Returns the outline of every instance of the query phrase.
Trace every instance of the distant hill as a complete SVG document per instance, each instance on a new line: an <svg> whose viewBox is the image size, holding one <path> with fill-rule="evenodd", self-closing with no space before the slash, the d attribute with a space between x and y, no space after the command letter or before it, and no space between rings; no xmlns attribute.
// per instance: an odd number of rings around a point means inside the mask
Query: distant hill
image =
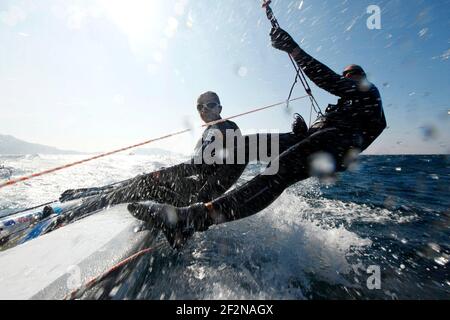
<svg viewBox="0 0 450 320"><path fill-rule="evenodd" d="M6 155L13 155L36 154L68 154L66 155L75 154L83 154L83 153L75 151L62 150L52 147L44 145L31 143L18 139L10 135L0 135L0 154Z"/></svg>

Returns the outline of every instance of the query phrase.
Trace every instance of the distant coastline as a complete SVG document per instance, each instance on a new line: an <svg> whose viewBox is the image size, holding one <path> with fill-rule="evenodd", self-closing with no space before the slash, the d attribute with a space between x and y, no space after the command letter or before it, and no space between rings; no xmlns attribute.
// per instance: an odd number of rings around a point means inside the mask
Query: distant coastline
<svg viewBox="0 0 450 320"><path fill-rule="evenodd" d="M82 152L70 150L63 150L53 147L45 145L32 143L21 140L10 135L0 135L0 155L18 155L41 154L47 154L78 155L87 154Z"/></svg>
<svg viewBox="0 0 450 320"><path fill-rule="evenodd" d="M4 135L0 134L0 155L4 156L27 155L39 154L50 155L89 155L103 153L102 151L96 152L85 152L70 150L64 150L45 145L32 143L16 138L10 135ZM130 150L128 154L135 155L151 155L174 156L185 156L185 155L164 149L156 148L142 148L134 150ZM427 154L422 154L406 153L402 154L388 153L384 154L364 153L360 156L449 156L449 153Z"/></svg>
<svg viewBox="0 0 450 320"><path fill-rule="evenodd" d="M102 151L96 152L85 152L70 150L64 150L54 147L41 144L31 143L14 137L10 135L4 135L0 134L0 156L19 156L40 154L45 155L90 155L102 153ZM172 156L183 156L182 154L158 148L140 148L128 152L128 154L135 155L149 155Z"/></svg>

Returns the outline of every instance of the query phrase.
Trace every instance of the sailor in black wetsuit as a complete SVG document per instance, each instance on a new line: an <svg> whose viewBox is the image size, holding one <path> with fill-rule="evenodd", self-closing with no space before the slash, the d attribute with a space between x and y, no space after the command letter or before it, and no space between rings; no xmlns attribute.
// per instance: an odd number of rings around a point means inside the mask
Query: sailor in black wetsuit
<svg viewBox="0 0 450 320"><path fill-rule="evenodd" d="M186 206L200 202L208 202L224 194L238 179L249 162L258 160L260 144L267 143L266 150L272 155L271 145L274 134L269 134L266 139L261 139L259 135L242 137L238 126L232 121L223 121L220 116L222 109L219 97L214 92L206 92L198 98L197 109L202 120L206 123L211 123L204 132L195 149L193 157L187 162L147 174L141 175L128 180L104 187L78 189L65 191L60 198L61 203L82 198L82 202L65 214L59 217L45 232L49 232L62 225L86 215L92 212L112 205L136 201L151 200L176 206ZM302 117L298 114L292 126L292 132L279 134L276 138L279 142L279 154L306 137L307 126ZM244 161L237 161L243 157L238 156L238 139L245 139L245 154ZM228 139L234 139L233 144L227 145L227 133L231 135ZM48 214L52 214L52 209L49 205L45 210ZM232 163L226 158L230 153L234 159ZM250 152L250 147L256 148L255 152ZM250 141L255 142L255 146L251 146ZM221 140L216 144L216 138Z"/></svg>
<svg viewBox="0 0 450 320"><path fill-rule="evenodd" d="M198 202L207 202L221 195L237 181L246 167L247 162L241 163L228 164L225 159L219 161L218 157L231 153L235 155L237 143L233 143L231 151L227 149L227 132L235 135L236 139L241 137L240 129L233 121L225 121L214 124L215 121L220 121L222 108L218 95L213 92L206 92L199 97L197 103L197 109L202 120L206 123L214 123L205 129L195 149L193 157L187 162L147 174L141 175L126 181L106 187L70 190L65 191L60 198L61 203L83 197L82 203L68 215L64 215L62 223L66 222L107 206L135 201L152 200L179 206L185 206ZM208 163L202 156L209 156L213 161ZM216 139L222 140L215 143ZM62 222L58 221L58 225Z"/></svg>
<svg viewBox="0 0 450 320"><path fill-rule="evenodd" d="M176 208L166 204L162 205L153 202L129 204L128 210L139 219L151 222L162 230L173 247L180 247L194 232L207 230L209 226L248 217L266 208L287 188L297 182L311 177L311 161L319 154L327 154L335 163L335 172L344 171L348 165L347 156L355 152L363 152L387 127L379 91L374 85L368 82L364 71L361 67L354 65L347 67L341 76L302 50L285 30L278 28L271 31L272 45L276 48L287 52L294 58L297 64L314 83L321 88L340 98L336 106L329 106L324 116L317 121L310 129L308 137L294 145L279 156L279 172L274 175L259 175L244 185L208 203L200 203L186 207ZM168 212L172 213L169 220ZM175 212L176 219L172 219Z"/></svg>

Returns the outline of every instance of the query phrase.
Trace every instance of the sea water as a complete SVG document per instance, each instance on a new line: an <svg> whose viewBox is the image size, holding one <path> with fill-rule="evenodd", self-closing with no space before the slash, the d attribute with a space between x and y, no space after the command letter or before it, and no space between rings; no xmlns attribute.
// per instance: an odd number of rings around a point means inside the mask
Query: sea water
<svg viewBox="0 0 450 320"><path fill-rule="evenodd" d="M138 286L119 292L115 298L154 299L375 299L450 299L450 276L448 263L450 256L450 158L446 156L362 156L359 161L350 171L340 174L335 181L322 181L312 178L294 185L267 209L250 218L210 228L207 232L196 234L181 252L175 252L167 246L147 257ZM121 155L96 161L0 190L0 214L4 215L17 210L53 200L65 189L105 185L186 160L181 156L147 156ZM81 159L81 156L56 156L28 155L24 156L0 156L0 164L9 168L8 177L16 177ZM250 165L239 182L244 183L260 168L256 165Z"/></svg>

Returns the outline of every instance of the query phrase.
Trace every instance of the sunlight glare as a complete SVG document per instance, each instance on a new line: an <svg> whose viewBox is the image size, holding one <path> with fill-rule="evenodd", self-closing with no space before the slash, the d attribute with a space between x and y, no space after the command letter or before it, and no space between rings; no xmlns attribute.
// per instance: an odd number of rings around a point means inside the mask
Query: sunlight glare
<svg viewBox="0 0 450 320"><path fill-rule="evenodd" d="M161 5L161 1L157 0L131 0L127 1L119 0L98 0L99 5L101 6L109 19L118 27L120 31L127 35L132 50L135 54L142 55L146 55L151 47L159 44L158 32L163 24Z"/></svg>

